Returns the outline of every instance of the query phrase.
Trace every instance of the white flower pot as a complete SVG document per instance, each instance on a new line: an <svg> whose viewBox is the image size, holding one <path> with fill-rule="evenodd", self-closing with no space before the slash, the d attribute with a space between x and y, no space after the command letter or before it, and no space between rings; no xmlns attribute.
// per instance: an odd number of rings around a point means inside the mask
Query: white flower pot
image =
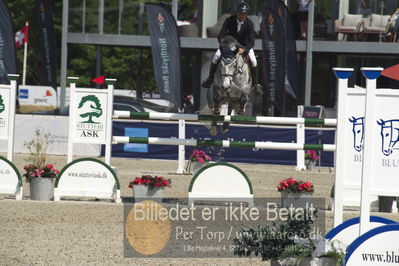
<svg viewBox="0 0 399 266"><path fill-rule="evenodd" d="M54 178L51 178L41 177L39 178L30 178L30 199L33 200L44 201L48 201L52 200L54 187L53 186Z"/></svg>
<svg viewBox="0 0 399 266"><path fill-rule="evenodd" d="M302 208L311 207L312 197L313 193L309 192L293 193L285 192L281 192L281 196L282 206L286 208L291 208L289 207L298 208Z"/></svg>
<svg viewBox="0 0 399 266"><path fill-rule="evenodd" d="M192 163L191 161L191 166L192 174L194 175L202 168L208 165L208 162L200 163L193 161Z"/></svg>
<svg viewBox="0 0 399 266"><path fill-rule="evenodd" d="M163 188L161 187L152 187L144 185L134 185L133 188L133 196L135 200L135 202L137 202L145 200L151 200L155 201L160 202L162 201L163 193Z"/></svg>

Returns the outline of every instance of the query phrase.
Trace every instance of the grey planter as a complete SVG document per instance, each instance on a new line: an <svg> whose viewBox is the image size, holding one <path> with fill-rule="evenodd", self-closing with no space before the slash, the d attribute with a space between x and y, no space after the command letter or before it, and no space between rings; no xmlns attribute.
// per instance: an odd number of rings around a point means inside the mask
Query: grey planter
<svg viewBox="0 0 399 266"><path fill-rule="evenodd" d="M152 200L157 202L161 202L162 201L163 193L163 188L159 187L150 188L149 186L141 185L134 185L133 188L133 195L136 203L145 200Z"/></svg>
<svg viewBox="0 0 399 266"><path fill-rule="evenodd" d="M291 207L296 208L302 208L311 207L312 199L312 194L314 193L309 192L297 193L281 192L281 195L282 207L289 208Z"/></svg>
<svg viewBox="0 0 399 266"><path fill-rule="evenodd" d="M194 175L202 168L208 165L208 162L200 163L196 162L192 162L192 174Z"/></svg>
<svg viewBox="0 0 399 266"><path fill-rule="evenodd" d="M50 178L42 177L40 178L31 178L30 181L30 199L32 200L45 201L49 201L53 198L54 184L53 186L54 178Z"/></svg>
<svg viewBox="0 0 399 266"><path fill-rule="evenodd" d="M314 161L308 160L310 159L305 159L305 161L306 169L310 171L314 170L316 166L316 162Z"/></svg>

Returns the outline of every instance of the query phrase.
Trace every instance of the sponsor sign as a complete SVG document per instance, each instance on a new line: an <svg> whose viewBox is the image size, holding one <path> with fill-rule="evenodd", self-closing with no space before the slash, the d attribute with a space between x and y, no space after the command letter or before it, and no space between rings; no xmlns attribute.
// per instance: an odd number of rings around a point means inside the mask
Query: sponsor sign
<svg viewBox="0 0 399 266"><path fill-rule="evenodd" d="M347 246L349 246L359 235L359 226L360 218L356 217L345 221L343 223L336 227L326 234L326 239L331 240L338 240ZM376 228L388 224L394 224L398 222L382 217L374 216L370 216L370 229Z"/></svg>
<svg viewBox="0 0 399 266"><path fill-rule="evenodd" d="M150 35L154 72L157 85L160 91L161 98L169 101L178 107L181 107L181 94L180 45L180 40L178 36L176 22L172 14L166 9L160 5L147 3L146 6Z"/></svg>
<svg viewBox="0 0 399 266"><path fill-rule="evenodd" d="M360 206L360 193L362 161L362 157L364 141L364 126L365 118L364 120L365 96L365 89L361 88L361 89L348 88L346 94L345 107L346 113L343 122L345 126L345 137L346 141L344 151L340 156L344 156L345 158L344 189L344 205L349 205Z"/></svg>
<svg viewBox="0 0 399 266"><path fill-rule="evenodd" d="M88 90L86 91L75 91L75 99L70 107L74 109L73 114L73 138L75 143L89 143L106 144L106 127L111 125L107 124L108 100L107 91L99 92L95 90L90 91L96 91L92 93Z"/></svg>
<svg viewBox="0 0 399 266"><path fill-rule="evenodd" d="M0 156L0 194L15 194L17 199L21 199L22 197L22 179L20 174L17 169L10 161L5 158Z"/></svg>
<svg viewBox="0 0 399 266"><path fill-rule="evenodd" d="M9 117L9 111L10 105L9 101L10 95L10 90L8 89L4 89L0 87L0 140L7 140L8 138Z"/></svg>
<svg viewBox="0 0 399 266"><path fill-rule="evenodd" d="M265 102L262 113L267 114L272 107L276 107L281 112L283 108L283 102L285 87L285 68L286 50L285 43L284 26L281 17L276 12L269 8L265 8L262 13L261 33L262 37L263 65L264 77L264 87L263 102Z"/></svg>
<svg viewBox="0 0 399 266"><path fill-rule="evenodd" d="M399 248L397 244L397 240L399 237L399 224L390 224L375 228L360 236L349 246L345 260L347 266L370 265L376 265L380 266L385 265L393 265L399 263Z"/></svg>
<svg viewBox="0 0 399 266"><path fill-rule="evenodd" d="M109 199L113 199L116 201L120 200L120 187L118 179L113 170L105 163L95 159L89 158L83 158L71 162L62 169L55 182L54 199L59 201L61 196L86 197L91 197Z"/></svg>
<svg viewBox="0 0 399 266"><path fill-rule="evenodd" d="M366 132L370 130L373 133L369 135L373 140L365 138L367 150L363 151L373 154L369 157L372 161L372 167L370 176L371 180L370 187L373 195L399 196L399 192L397 188L399 187L399 181L397 177L399 166L399 116L395 106L399 105L399 91L390 89L375 89L366 97L373 97L373 105L370 107L372 111L367 110L367 117L365 129Z"/></svg>
<svg viewBox="0 0 399 266"><path fill-rule="evenodd" d="M148 132L148 128L124 128L124 132L125 132L124 136L135 137L147 137L149 136ZM148 144L134 143L130 144L124 144L124 152L134 152L147 153L148 151Z"/></svg>
<svg viewBox="0 0 399 266"><path fill-rule="evenodd" d="M55 88L56 86L56 68L57 64L56 59L56 45L54 25L53 17L53 13L50 4L49 0L35 0L35 8L37 28L39 33L38 40L40 45L41 65L41 75L43 84L51 86Z"/></svg>
<svg viewBox="0 0 399 266"><path fill-rule="evenodd" d="M19 101L20 105L30 105L53 106L57 106L57 94L55 90L51 87L47 86L38 86L24 85L20 85L19 88Z"/></svg>
<svg viewBox="0 0 399 266"><path fill-rule="evenodd" d="M0 84L11 84L9 79L8 74L13 74L17 73L16 53L15 49L14 32L12 18L6 3L6 1L0 1Z"/></svg>

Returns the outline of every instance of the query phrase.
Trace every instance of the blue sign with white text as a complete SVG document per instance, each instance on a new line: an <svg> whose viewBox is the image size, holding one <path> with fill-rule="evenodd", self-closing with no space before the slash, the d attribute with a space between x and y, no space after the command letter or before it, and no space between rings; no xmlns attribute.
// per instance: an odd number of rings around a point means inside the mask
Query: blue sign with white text
<svg viewBox="0 0 399 266"><path fill-rule="evenodd" d="M28 99L29 97L29 90L27 89L20 89L19 92L19 98L24 99Z"/></svg>
<svg viewBox="0 0 399 266"><path fill-rule="evenodd" d="M124 128L124 136L135 137L148 137L148 128ZM130 143L132 144L124 144L124 152L136 152L147 153L148 151L148 144L134 143Z"/></svg>

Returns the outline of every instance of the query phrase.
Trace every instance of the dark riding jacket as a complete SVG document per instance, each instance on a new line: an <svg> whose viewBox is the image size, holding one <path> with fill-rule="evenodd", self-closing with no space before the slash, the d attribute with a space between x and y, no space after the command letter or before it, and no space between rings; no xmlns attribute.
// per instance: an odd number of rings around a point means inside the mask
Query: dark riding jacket
<svg viewBox="0 0 399 266"><path fill-rule="evenodd" d="M247 18L245 19L243 24L242 24L239 32L237 32L237 15L233 15L228 18L225 21L220 32L218 38L220 44L221 40L221 39L228 35L233 36L240 44L240 45L244 47L247 54L254 46L255 40L255 36L254 25L252 21Z"/></svg>

